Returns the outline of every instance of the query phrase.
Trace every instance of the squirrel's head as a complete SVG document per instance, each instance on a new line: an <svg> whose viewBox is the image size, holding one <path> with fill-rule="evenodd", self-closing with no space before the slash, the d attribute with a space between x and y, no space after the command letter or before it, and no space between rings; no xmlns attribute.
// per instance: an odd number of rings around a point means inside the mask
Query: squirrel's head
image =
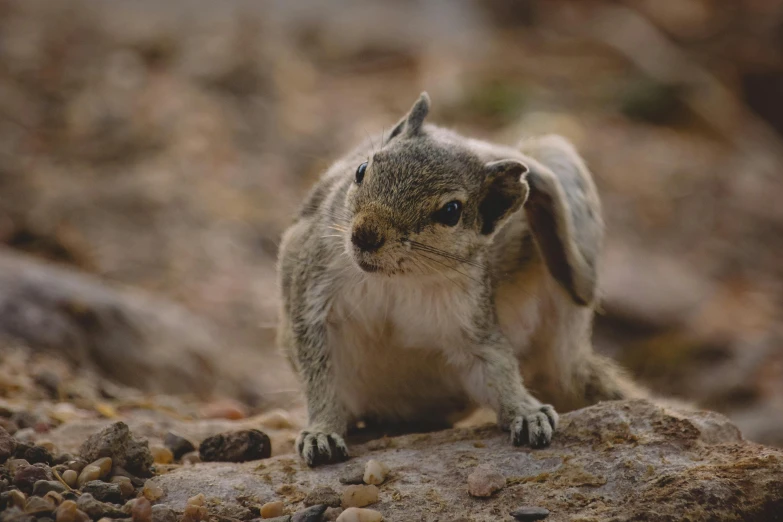
<svg viewBox="0 0 783 522"><path fill-rule="evenodd" d="M511 215L523 205L529 193L525 178L528 168L518 160L510 159L487 163L482 161L452 134L425 125L424 120L429 111L429 96L424 92L407 115L401 119L379 149L366 159L357 161L353 183L346 196L346 207L351 218L346 240L348 253L363 271L384 274L432 274L443 273L476 263L476 256Z"/></svg>

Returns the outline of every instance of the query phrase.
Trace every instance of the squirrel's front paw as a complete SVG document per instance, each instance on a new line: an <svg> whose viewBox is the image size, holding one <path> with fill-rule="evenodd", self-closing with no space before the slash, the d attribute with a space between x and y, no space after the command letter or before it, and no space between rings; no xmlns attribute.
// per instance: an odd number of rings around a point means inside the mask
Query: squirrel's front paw
<svg viewBox="0 0 783 522"><path fill-rule="evenodd" d="M519 446L529 443L532 448L541 448L549 445L558 423L558 415L551 405L543 405L536 410L529 411L514 418L510 426L511 435L512 441L515 446Z"/></svg>
<svg viewBox="0 0 783 522"><path fill-rule="evenodd" d="M326 433L318 431L312 431L304 430L298 436L296 442L296 447L298 453L308 466L312 467L324 464L344 461L349 458L348 448L342 436L336 433Z"/></svg>

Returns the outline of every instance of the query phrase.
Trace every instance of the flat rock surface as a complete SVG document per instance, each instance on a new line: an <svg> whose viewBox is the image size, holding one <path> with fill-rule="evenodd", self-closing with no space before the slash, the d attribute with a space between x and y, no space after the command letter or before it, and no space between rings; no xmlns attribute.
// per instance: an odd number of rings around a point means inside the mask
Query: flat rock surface
<svg viewBox="0 0 783 522"><path fill-rule="evenodd" d="M380 486L380 501L371 507L381 512L387 521L425 520L434 522L458 520L485 521L512 520L509 513L520 506L538 506L550 510L550 521L728 520L773 521L783 513L783 451L744 441L739 432L722 414L666 410L639 400L600 404L563 415L561 426L550 448L539 450L512 447L507 436L492 425L381 439L352 447L353 462L363 462L372 458L385 463L391 470L389 478ZM282 499L289 514L302 508L305 495L317 487L330 486L340 493L346 487L338 482L347 462L309 470L294 455L281 455L270 459L239 464L208 463L180 468L152 479L164 492L161 502L181 512L188 498L204 492L211 513L237 518L252 518L252 507ZM508 485L489 499L473 499L467 493L467 476L480 464L492 466L506 477Z"/></svg>

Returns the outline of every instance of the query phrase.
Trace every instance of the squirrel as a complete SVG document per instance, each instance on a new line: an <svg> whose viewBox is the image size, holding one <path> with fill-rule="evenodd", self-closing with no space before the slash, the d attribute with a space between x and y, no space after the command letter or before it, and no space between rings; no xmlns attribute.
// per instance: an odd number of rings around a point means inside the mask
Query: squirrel
<svg viewBox="0 0 783 522"><path fill-rule="evenodd" d="M591 173L573 145L559 134L523 139L513 148L466 137L424 121L430 110L430 96L425 91L387 135L371 137L329 167L307 196L292 224L282 233L277 269L282 300L277 341L304 385L309 423L296 439L296 451L309 467L350 459L345 439L349 426L361 420L400 423L447 419L480 405L494 410L500 428L509 432L512 445L549 446L558 424L558 411L568 411L606 400L648 397L617 363L592 351L592 319L597 300L597 274L604 232L601 204Z"/></svg>

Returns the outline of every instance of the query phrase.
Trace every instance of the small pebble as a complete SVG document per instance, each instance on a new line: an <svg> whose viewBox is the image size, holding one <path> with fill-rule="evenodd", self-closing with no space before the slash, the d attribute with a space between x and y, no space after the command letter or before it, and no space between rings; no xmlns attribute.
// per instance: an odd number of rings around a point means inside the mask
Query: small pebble
<svg viewBox="0 0 783 522"><path fill-rule="evenodd" d="M175 510L169 506L164 504L160 504L152 506L152 522L179 522L179 518L180 518Z"/></svg>
<svg viewBox="0 0 783 522"><path fill-rule="evenodd" d="M0 426L0 463L4 462L13 456L15 451L16 446L16 442L6 429Z"/></svg>
<svg viewBox="0 0 783 522"><path fill-rule="evenodd" d="M91 519L96 520L101 517L118 518L122 517L124 514L121 510L111 504L102 502L96 499L89 493L84 493L77 499L77 505L79 509L87 514Z"/></svg>
<svg viewBox="0 0 783 522"><path fill-rule="evenodd" d="M151 522L152 518L152 508L149 500L143 497L140 497L134 501L131 513L132 522Z"/></svg>
<svg viewBox="0 0 783 522"><path fill-rule="evenodd" d="M327 505L316 505L305 509L298 512L293 515L291 522L321 522L323 515L327 508Z"/></svg>
<svg viewBox="0 0 783 522"><path fill-rule="evenodd" d="M61 474L63 480L69 487L73 488L77 487L78 481L78 473L72 469L68 469Z"/></svg>
<svg viewBox="0 0 783 522"><path fill-rule="evenodd" d="M547 509L540 507L529 507L525 506L511 512L510 515L516 520L522 522L529 522L542 520L548 517L550 513Z"/></svg>
<svg viewBox="0 0 783 522"><path fill-rule="evenodd" d="M354 507L363 507L378 502L379 496L379 491L376 485L352 485L347 487L343 492L341 502L343 508Z"/></svg>
<svg viewBox="0 0 783 522"><path fill-rule="evenodd" d="M191 465L196 464L202 462L201 458L198 451L193 451L186 454L182 456L181 461L183 465Z"/></svg>
<svg viewBox="0 0 783 522"><path fill-rule="evenodd" d="M320 504L324 504L330 507L339 507L341 504L341 498L339 494L330 487L319 487L308 493L304 500L305 507Z"/></svg>
<svg viewBox="0 0 783 522"><path fill-rule="evenodd" d="M485 465L479 465L468 477L468 488L470 495L477 497L489 497L507 485L505 477L492 467Z"/></svg>
<svg viewBox="0 0 783 522"><path fill-rule="evenodd" d="M16 507L20 508L20 509L24 507L26 499L26 495L18 490L10 490L9 493L9 504Z"/></svg>
<svg viewBox="0 0 783 522"><path fill-rule="evenodd" d="M66 493L67 489L66 487L58 481L53 480L51 481L41 480L34 483L32 494L38 496L43 496L50 492Z"/></svg>
<svg viewBox="0 0 783 522"><path fill-rule="evenodd" d="M19 468L14 475L14 484L20 489L24 491L32 491L34 484L40 480L49 481L53 479L53 476L51 470L47 465L41 463Z"/></svg>
<svg viewBox="0 0 783 522"><path fill-rule="evenodd" d="M346 465L339 478L340 483L348 485L364 484L363 479L365 471L365 466L359 463L353 463Z"/></svg>
<svg viewBox="0 0 783 522"><path fill-rule="evenodd" d="M96 499L103 502L107 502L119 504L123 502L123 496L119 485L114 483L109 483L98 480L86 483L82 488L82 492L91 494Z"/></svg>
<svg viewBox="0 0 783 522"><path fill-rule="evenodd" d="M112 470L113 462L110 457L103 457L91 463L91 465L95 466L99 468L101 473L99 478L103 478L108 476Z"/></svg>
<svg viewBox="0 0 783 522"><path fill-rule="evenodd" d="M151 483L147 482L144 486L143 491L143 496L152 502L156 501L164 495L164 491L161 487Z"/></svg>
<svg viewBox="0 0 783 522"><path fill-rule="evenodd" d="M17 452L18 456L30 462L31 464L40 463L51 465L54 459L50 451L46 448L40 445L36 445L25 449L25 451L20 454L17 448Z"/></svg>
<svg viewBox="0 0 783 522"><path fill-rule="evenodd" d="M199 450L202 461L207 462L243 462L269 458L271 454L271 442L268 436L260 430L250 429L218 434L204 440L200 445Z"/></svg>
<svg viewBox="0 0 783 522"><path fill-rule="evenodd" d="M55 513L55 518L56 522L89 522L90 519L88 515L82 511L78 509L76 502L69 500L65 500L57 509Z"/></svg>
<svg viewBox="0 0 783 522"><path fill-rule="evenodd" d="M86 483L99 479L101 475L101 469L97 466L91 464L84 467L77 480L77 484L79 488L83 487Z"/></svg>
<svg viewBox="0 0 783 522"><path fill-rule="evenodd" d="M81 472L88 463L84 459L78 458L66 462L66 466L70 469L76 472L77 474Z"/></svg>
<svg viewBox="0 0 783 522"><path fill-rule="evenodd" d="M173 433L169 432L165 437L163 442L165 447L171 451L175 460L179 460L186 454L196 451L196 447L191 441Z"/></svg>
<svg viewBox="0 0 783 522"><path fill-rule="evenodd" d="M116 476L111 478L111 483L118 485L123 497L126 498L133 496L136 490L129 478L121 476Z"/></svg>
<svg viewBox="0 0 783 522"><path fill-rule="evenodd" d="M7 461L6 465L8 470L11 475L15 475L17 471L25 467L31 466L29 462L23 459L18 459L14 458Z"/></svg>
<svg viewBox="0 0 783 522"><path fill-rule="evenodd" d="M260 514L261 518L266 519L274 518L283 515L283 511L284 505L282 501L276 501L265 503L260 509Z"/></svg>
<svg viewBox="0 0 783 522"><path fill-rule="evenodd" d="M169 464L173 463L174 459L174 455L172 451L166 447L158 446L154 446L150 447L150 453L152 453L155 464Z"/></svg>
<svg viewBox="0 0 783 522"><path fill-rule="evenodd" d="M26 501L24 509L25 513L36 516L42 516L51 514L55 511L56 507L53 502L43 498L35 496L32 496Z"/></svg>
<svg viewBox="0 0 783 522"><path fill-rule="evenodd" d="M389 468L383 463L373 459L366 462L363 478L364 483L374 485L379 485L384 482L389 472Z"/></svg>
<svg viewBox="0 0 783 522"><path fill-rule="evenodd" d="M58 493L54 491L49 491L51 492L46 493L43 498L45 499L49 499L55 506L59 506L63 501L64 500L61 494Z"/></svg>
<svg viewBox="0 0 783 522"><path fill-rule="evenodd" d="M353 507L349 507L337 518L337 522L383 522L383 517L381 513L377 511L369 509L364 509Z"/></svg>
<svg viewBox="0 0 783 522"><path fill-rule="evenodd" d="M339 507L328 507L324 514L323 520L327 522L335 522L344 510Z"/></svg>
<svg viewBox="0 0 783 522"><path fill-rule="evenodd" d="M199 522L207 518L207 509L205 505L206 499L202 493L193 497L189 498L186 504L181 522Z"/></svg>

